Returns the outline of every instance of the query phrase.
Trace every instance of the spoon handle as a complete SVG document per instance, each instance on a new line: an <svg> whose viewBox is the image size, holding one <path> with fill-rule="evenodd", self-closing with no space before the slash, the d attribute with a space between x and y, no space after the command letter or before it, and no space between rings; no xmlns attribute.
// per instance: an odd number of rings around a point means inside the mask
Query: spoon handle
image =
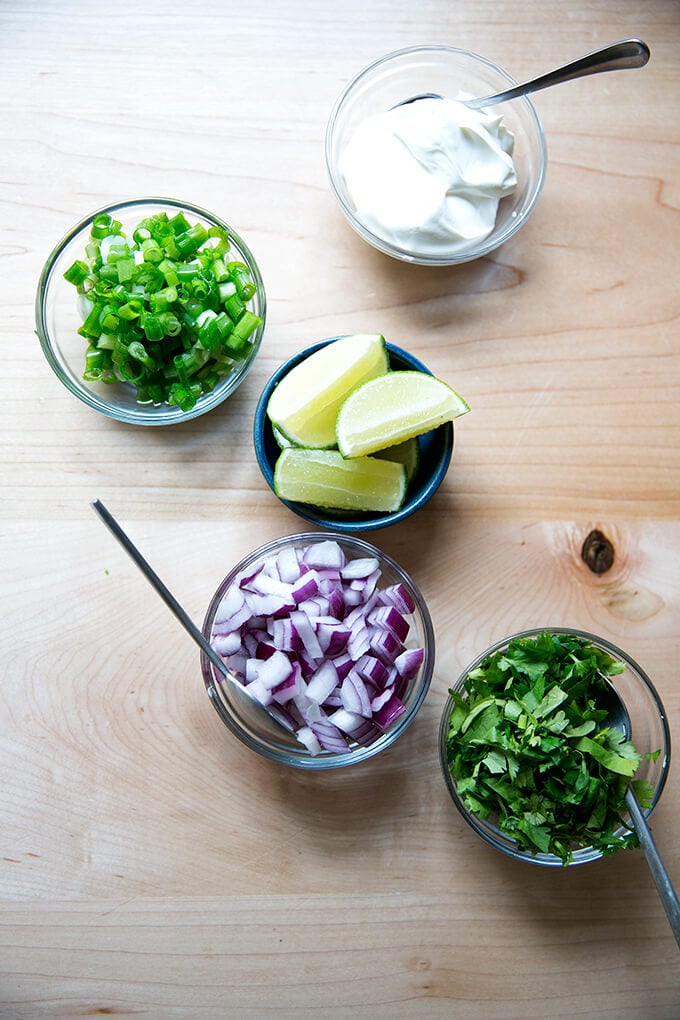
<svg viewBox="0 0 680 1020"><path fill-rule="evenodd" d="M633 38L623 40L592 52L574 61L570 62L527 82L494 95L472 100L465 100L465 105L473 109L477 109L493 105L561 83L592 74L607 71L630 68L642 67L648 62L650 55L649 47L641 40Z"/></svg>
<svg viewBox="0 0 680 1020"><path fill-rule="evenodd" d="M222 676L231 680L226 666L188 614L156 573L102 502L97 499L92 502L92 507L155 589L163 600Z"/></svg>
<svg viewBox="0 0 680 1020"><path fill-rule="evenodd" d="M630 785L626 793L626 802L633 824L638 836L658 892L676 941L680 948L680 902L661 858L645 816Z"/></svg>

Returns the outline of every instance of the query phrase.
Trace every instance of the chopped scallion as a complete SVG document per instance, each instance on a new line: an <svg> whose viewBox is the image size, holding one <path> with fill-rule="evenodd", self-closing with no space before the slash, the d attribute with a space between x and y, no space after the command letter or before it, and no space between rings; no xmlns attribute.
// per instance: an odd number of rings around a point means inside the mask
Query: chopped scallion
<svg viewBox="0 0 680 1020"><path fill-rule="evenodd" d="M168 403L189 411L203 393L209 393L232 368L235 361L245 358L262 319L246 306L258 290L245 263L225 259L230 247L229 235L220 227L188 222L182 211L170 217L164 211L143 219L133 231L129 242L119 222L106 213L94 216L84 258L76 260L63 275L86 298L83 322L77 332L89 341L85 356L84 378L110 383L118 381L136 385L138 402Z"/></svg>

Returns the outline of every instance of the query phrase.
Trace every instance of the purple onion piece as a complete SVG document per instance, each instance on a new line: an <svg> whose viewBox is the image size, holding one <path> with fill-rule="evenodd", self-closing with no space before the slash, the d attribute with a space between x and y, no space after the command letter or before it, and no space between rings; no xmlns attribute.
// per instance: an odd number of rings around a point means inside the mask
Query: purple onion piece
<svg viewBox="0 0 680 1020"><path fill-rule="evenodd" d="M386 731L406 710L406 708L402 701L393 693L391 697L377 712L373 714L373 721L382 731Z"/></svg>
<svg viewBox="0 0 680 1020"><path fill-rule="evenodd" d="M213 627L213 643L232 671L288 730L292 729L310 754L347 752L349 741L368 747L406 711L402 697L424 662L424 650L403 647L410 628L406 617L416 610L408 589L400 583L379 589L381 573L377 558L368 556L348 561L339 543L329 540L311 544L302 551L289 547L243 571L219 603Z"/></svg>

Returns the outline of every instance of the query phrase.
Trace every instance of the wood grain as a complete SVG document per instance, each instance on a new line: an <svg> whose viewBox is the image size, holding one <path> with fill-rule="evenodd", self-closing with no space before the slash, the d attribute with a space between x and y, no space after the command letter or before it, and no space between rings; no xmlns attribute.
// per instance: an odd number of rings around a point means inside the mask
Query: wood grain
<svg viewBox="0 0 680 1020"><path fill-rule="evenodd" d="M625 648L654 679L675 735L680 721L676 639L680 629L680 475L678 231L680 200L680 8L676 2L494 2L253 2L241 8L213 3L95 6L81 0L29 1L0 9L0 286L4 389L2 401L0 767L0 1016L15 1020L106 1015L175 1018L335 1017L676 1019L680 1000L679 958L641 853L558 871L515 864L479 842L452 806L440 775L436 732L448 686L487 644L524 627L562 625L587 629ZM431 691L415 723L384 756L341 774L314 776L276 768L228 735L205 695L195 648L89 509L95 496L107 503L197 622L227 569L257 544L307 528L265 489L252 448L252 414L261 389L281 360L320 337L374 330L416 354L469 399L473 412L456 424L454 461L441 490L415 518L368 537L401 563L423 591L434 621L438 653ZM368 248L344 223L326 182L322 145L328 112L348 78L375 57L402 46L439 40L480 51L522 79L613 39L642 36L653 50L648 68L563 85L534 98L548 138L549 168L543 195L525 229L492 256L467 266L436 270L401 265ZM67 394L44 360L33 330L37 279L47 254L78 218L109 201L145 194L170 195L213 209L244 235L259 261L267 290L268 318L261 354L239 391L210 415L171 429L138 429L100 418ZM676 885L680 885L680 801L674 768L653 818L654 835ZM580 558L583 541L597 528L614 546L612 569L595 575Z"/></svg>

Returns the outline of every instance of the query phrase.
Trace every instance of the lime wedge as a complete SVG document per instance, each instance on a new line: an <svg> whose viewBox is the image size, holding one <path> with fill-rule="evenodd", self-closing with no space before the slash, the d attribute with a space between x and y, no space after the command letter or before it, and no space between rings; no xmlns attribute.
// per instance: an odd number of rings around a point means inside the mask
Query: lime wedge
<svg viewBox="0 0 680 1020"><path fill-rule="evenodd" d="M387 460L395 461L404 465L406 472L407 485L412 481L418 470L420 462L420 447L416 436L405 441L378 451L374 456Z"/></svg>
<svg viewBox="0 0 680 1020"><path fill-rule="evenodd" d="M336 426L337 446L343 456L353 458L378 451L428 431L469 411L469 406L448 384L428 374L415 371L394 371L366 382L355 389L343 403L338 413Z"/></svg>
<svg viewBox="0 0 680 1020"><path fill-rule="evenodd" d="M273 436L278 446L282 449L289 447L293 445L291 441L278 429L274 426L272 426L272 430Z"/></svg>
<svg viewBox="0 0 680 1020"><path fill-rule="evenodd" d="M267 405L267 413L272 425L289 440L298 446L314 448L327 448L335 445L336 418L339 408L350 392L367 381L387 372L389 367L384 337L374 334L358 334L341 338L316 351L297 365L281 380L273 391Z"/></svg>
<svg viewBox="0 0 680 1020"><path fill-rule="evenodd" d="M274 490L281 499L303 502L322 507L361 511L393 512L403 505L406 491L406 475L404 466L395 462L362 456L348 461L336 451L304 449L291 447L282 451L277 460L274 473Z"/></svg>

